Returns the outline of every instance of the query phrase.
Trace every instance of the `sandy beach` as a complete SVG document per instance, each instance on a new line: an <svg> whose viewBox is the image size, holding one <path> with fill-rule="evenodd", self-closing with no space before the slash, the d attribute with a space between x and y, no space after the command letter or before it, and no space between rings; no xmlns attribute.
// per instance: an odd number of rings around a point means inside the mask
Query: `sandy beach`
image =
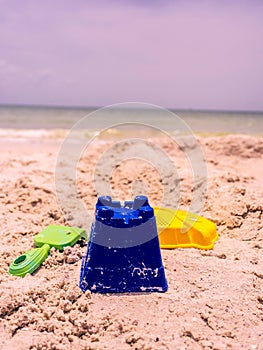
<svg viewBox="0 0 263 350"><path fill-rule="evenodd" d="M61 252L52 249L49 257L35 273L24 278L15 277L8 274L9 265L17 256L32 248L34 235L51 223L75 225L76 219L70 214L62 216L56 197L54 178L57 156L62 140L53 138L36 138L29 134L25 139L2 137L0 141L1 184L0 201L1 230L0 299L0 350L87 349L155 350L194 349L245 349L258 350L263 349L263 273L262 175L263 143L262 137L238 135L199 137L199 142L205 155L208 186L205 203L201 214L217 224L219 238L213 250L208 251L192 249L161 250L169 288L166 293L159 293L135 295L105 295L84 293L78 288L81 258L86 252L86 244L79 243ZM123 200L133 196L132 182L147 183L147 194L152 205L161 204L162 182L157 172L148 164L134 160L120 165L109 180L102 176L101 181L110 181L114 196ZM97 194L92 182L94 168L101 154L113 144L114 139L92 144L92 152L83 155L78 168L78 184L79 194L89 212L93 212ZM165 140L159 139L153 141L167 152L176 164L180 180L180 208L188 209L192 196L192 186L184 155Z"/></svg>

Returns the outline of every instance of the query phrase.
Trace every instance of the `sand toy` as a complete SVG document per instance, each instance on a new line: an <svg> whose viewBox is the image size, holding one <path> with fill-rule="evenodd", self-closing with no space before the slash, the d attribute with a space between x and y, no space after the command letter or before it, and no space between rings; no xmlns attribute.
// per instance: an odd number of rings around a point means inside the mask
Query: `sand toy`
<svg viewBox="0 0 263 350"><path fill-rule="evenodd" d="M215 224L209 220L197 215L181 210L175 210L168 208L150 207L146 196L137 196L134 201L126 201L122 207L120 202L112 201L110 197L99 197L96 207L96 216L91 231L91 240L88 246L88 252L82 263L80 287L84 290L90 289L98 292L151 291L165 291L167 287L159 248L181 248L192 247L202 249L212 249L218 237ZM9 269L10 274L23 277L28 273L33 273L48 256L51 246L61 251L67 246L73 246L80 238L89 239L84 229L54 225L50 225L34 237L35 248L21 255L12 262ZM144 274L144 279L136 277L131 278L131 270L128 266L128 261L132 261L136 274ZM104 269L106 273L101 284L98 272L98 258L103 257L101 262L100 271ZM117 278L114 272L115 267L124 275ZM153 269L158 270L157 278L152 278ZM95 283L91 286L87 281L90 277ZM111 281L110 270L112 274L113 286L109 287ZM115 244L118 249L110 250ZM141 258L141 264L137 258ZM127 280L126 285L122 284ZM91 258L91 262L86 262Z"/></svg>
<svg viewBox="0 0 263 350"><path fill-rule="evenodd" d="M156 218L159 236L160 246L162 248L182 248L191 247L203 249L212 249L214 246L214 242L218 239L218 235L215 224L209 220L195 214L181 210L176 210L165 208L154 207L154 210Z"/></svg>
<svg viewBox="0 0 263 350"><path fill-rule="evenodd" d="M109 196L99 197L96 207L95 219L92 225L90 238L87 249L87 254L83 257L80 276L80 287L83 291L90 290L93 292L105 293L136 292L165 292L168 287L162 262L157 230L156 221L153 208L149 205L147 197L143 196L139 196L135 197L134 201L125 201L123 207L120 202L114 201Z"/></svg>
<svg viewBox="0 0 263 350"><path fill-rule="evenodd" d="M50 248L53 247L59 250L63 250L67 246L73 246L76 242L82 238L87 239L87 236L85 230L79 228L59 226L55 225L50 225L43 230L34 237L34 241L36 248L24 253L14 260L10 266L9 271L10 274L23 277L29 273L33 273L42 263L46 259L49 254Z"/></svg>

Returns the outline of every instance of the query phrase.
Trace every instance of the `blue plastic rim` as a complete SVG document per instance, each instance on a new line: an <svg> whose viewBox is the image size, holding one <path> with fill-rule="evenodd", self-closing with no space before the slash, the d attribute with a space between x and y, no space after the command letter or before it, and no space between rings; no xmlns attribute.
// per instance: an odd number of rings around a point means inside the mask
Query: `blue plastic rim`
<svg viewBox="0 0 263 350"><path fill-rule="evenodd" d="M119 201L112 201L110 196L99 197L96 206L95 219L92 225L89 243L87 249L87 254L83 257L80 278L80 287L83 291L90 290L93 292L105 293L156 292L165 292L168 288L161 256L155 216L153 209L149 204L147 196L139 196L135 197L134 201L125 201L123 206Z"/></svg>

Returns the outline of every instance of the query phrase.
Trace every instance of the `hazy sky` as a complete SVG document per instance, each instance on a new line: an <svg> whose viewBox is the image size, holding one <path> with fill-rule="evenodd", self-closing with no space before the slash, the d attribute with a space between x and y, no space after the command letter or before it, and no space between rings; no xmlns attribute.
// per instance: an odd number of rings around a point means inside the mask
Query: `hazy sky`
<svg viewBox="0 0 263 350"><path fill-rule="evenodd" d="M263 1L249 0L217 0L213 1L185 0L164 1L144 0L91 0L47 0L43 1L17 0L0 0L0 103L8 103L103 106L113 103L135 101L157 104L165 107L211 109L263 110Z"/></svg>

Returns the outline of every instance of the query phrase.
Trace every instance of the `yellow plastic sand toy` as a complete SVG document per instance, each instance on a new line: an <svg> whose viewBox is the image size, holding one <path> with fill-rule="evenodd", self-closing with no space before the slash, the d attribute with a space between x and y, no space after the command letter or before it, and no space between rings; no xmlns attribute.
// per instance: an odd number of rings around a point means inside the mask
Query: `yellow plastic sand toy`
<svg viewBox="0 0 263 350"><path fill-rule="evenodd" d="M218 239L218 235L215 224L209 220L195 214L186 211L169 209L169 208L154 207L154 210L156 218L160 245L161 248L182 248L191 247L208 250L214 248L214 242Z"/></svg>

